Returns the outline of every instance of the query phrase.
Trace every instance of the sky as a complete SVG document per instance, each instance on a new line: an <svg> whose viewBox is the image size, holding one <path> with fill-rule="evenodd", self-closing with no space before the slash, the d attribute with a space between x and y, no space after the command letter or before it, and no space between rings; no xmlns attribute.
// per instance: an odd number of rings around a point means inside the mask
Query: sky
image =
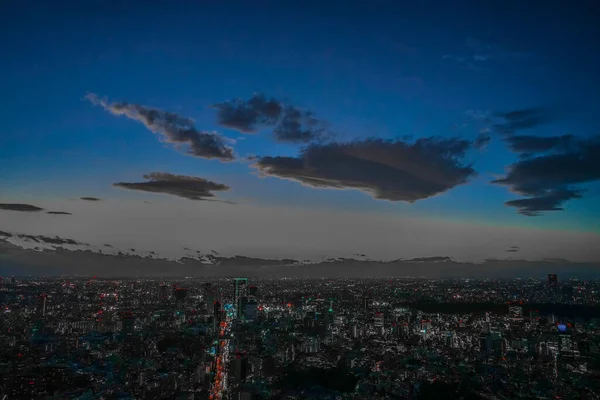
<svg viewBox="0 0 600 400"><path fill-rule="evenodd" d="M0 229L9 232L66 237L91 243L154 250L177 258L185 247L265 257L296 257L317 259L363 253L378 259L406 257L449 256L468 261L514 257L529 259L553 257L600 262L600 130L600 46L599 9L594 1L546 1L543 6L521 1L449 2L431 1L387 2L178 1L22 1L0 5L0 87L5 100L0 111Z"/></svg>

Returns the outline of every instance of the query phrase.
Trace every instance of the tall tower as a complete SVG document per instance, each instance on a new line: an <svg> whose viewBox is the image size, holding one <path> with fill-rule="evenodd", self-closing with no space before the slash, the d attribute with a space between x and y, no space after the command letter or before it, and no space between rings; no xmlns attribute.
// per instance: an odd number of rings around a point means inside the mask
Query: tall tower
<svg viewBox="0 0 600 400"><path fill-rule="evenodd" d="M43 293L38 298L38 314L42 316L43 317L45 317L46 311L47 298L47 294Z"/></svg>
<svg viewBox="0 0 600 400"><path fill-rule="evenodd" d="M134 332L135 326L135 318L132 312L130 311L126 311L121 314L121 318L122 324L121 332L125 334L131 334Z"/></svg>
<svg viewBox="0 0 600 400"><path fill-rule="evenodd" d="M548 274L548 278L547 283L548 281L548 287L552 290L556 292L558 288L558 279L556 274Z"/></svg>
<svg viewBox="0 0 600 400"><path fill-rule="evenodd" d="M235 308L236 315L238 318L242 316L244 311L245 306L248 300L248 278L234 278L234 293L233 304Z"/></svg>

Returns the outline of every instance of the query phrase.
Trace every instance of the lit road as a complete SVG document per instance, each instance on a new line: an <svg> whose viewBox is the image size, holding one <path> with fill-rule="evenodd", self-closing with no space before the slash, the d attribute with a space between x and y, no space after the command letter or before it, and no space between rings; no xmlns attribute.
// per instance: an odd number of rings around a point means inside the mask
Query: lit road
<svg viewBox="0 0 600 400"><path fill-rule="evenodd" d="M216 370L214 382L213 382L209 399L217 400L222 398L224 390L227 388L227 373L226 368L228 361L228 341L227 336L230 323L227 320L220 323L219 336L216 352L215 366Z"/></svg>

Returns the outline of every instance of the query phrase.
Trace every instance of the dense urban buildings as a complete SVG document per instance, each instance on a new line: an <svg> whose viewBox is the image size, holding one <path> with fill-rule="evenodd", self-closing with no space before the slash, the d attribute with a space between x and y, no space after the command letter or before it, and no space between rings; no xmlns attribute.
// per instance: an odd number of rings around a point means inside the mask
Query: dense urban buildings
<svg viewBox="0 0 600 400"><path fill-rule="evenodd" d="M3 280L0 301L2 307L1 334L0 395L7 399L19 398L242 399L536 399L595 399L600 389L600 281L564 280L549 292L547 280L528 280L318 279L314 280L221 278L209 282L191 278L179 280L42 279L17 277Z"/></svg>

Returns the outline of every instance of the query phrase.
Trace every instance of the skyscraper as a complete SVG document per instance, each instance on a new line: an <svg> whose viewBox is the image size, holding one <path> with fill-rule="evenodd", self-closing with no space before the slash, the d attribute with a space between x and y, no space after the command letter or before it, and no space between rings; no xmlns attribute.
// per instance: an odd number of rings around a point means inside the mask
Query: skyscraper
<svg viewBox="0 0 600 400"><path fill-rule="evenodd" d="M548 274L548 278L547 283L548 281L548 287L554 291L557 291L558 287L558 279L556 274Z"/></svg>
<svg viewBox="0 0 600 400"><path fill-rule="evenodd" d="M383 334L384 332L384 314L381 312L376 312L374 318L374 326L379 334Z"/></svg>
<svg viewBox="0 0 600 400"><path fill-rule="evenodd" d="M509 303L509 315L512 320L522 320L523 315L522 306L519 302L514 304Z"/></svg>
<svg viewBox="0 0 600 400"><path fill-rule="evenodd" d="M176 300L180 302L184 301L187 296L188 290L187 288L176 288L174 291L174 293Z"/></svg>
<svg viewBox="0 0 600 400"><path fill-rule="evenodd" d="M160 298L163 300L167 300L169 297L168 289L169 291L168 285L164 284L161 284L160 287Z"/></svg>
<svg viewBox="0 0 600 400"><path fill-rule="evenodd" d="M258 293L258 288L255 286L250 286L248 292L250 296L252 296L256 297Z"/></svg>
<svg viewBox="0 0 600 400"><path fill-rule="evenodd" d="M235 308L235 313L238 318L242 317L248 298L248 278L234 278L234 293L233 304Z"/></svg>
<svg viewBox="0 0 600 400"><path fill-rule="evenodd" d="M46 314L47 298L47 294L43 293L45 294L41 294L38 298L38 315L42 316L43 318Z"/></svg>
<svg viewBox="0 0 600 400"><path fill-rule="evenodd" d="M207 311L217 300L217 291L213 288L212 284L207 282L204 286L204 300L207 307Z"/></svg>
<svg viewBox="0 0 600 400"><path fill-rule="evenodd" d="M132 334L134 331L135 322L135 318L132 312L131 311L127 311L121 314L121 319L122 323L121 332L125 334Z"/></svg>

